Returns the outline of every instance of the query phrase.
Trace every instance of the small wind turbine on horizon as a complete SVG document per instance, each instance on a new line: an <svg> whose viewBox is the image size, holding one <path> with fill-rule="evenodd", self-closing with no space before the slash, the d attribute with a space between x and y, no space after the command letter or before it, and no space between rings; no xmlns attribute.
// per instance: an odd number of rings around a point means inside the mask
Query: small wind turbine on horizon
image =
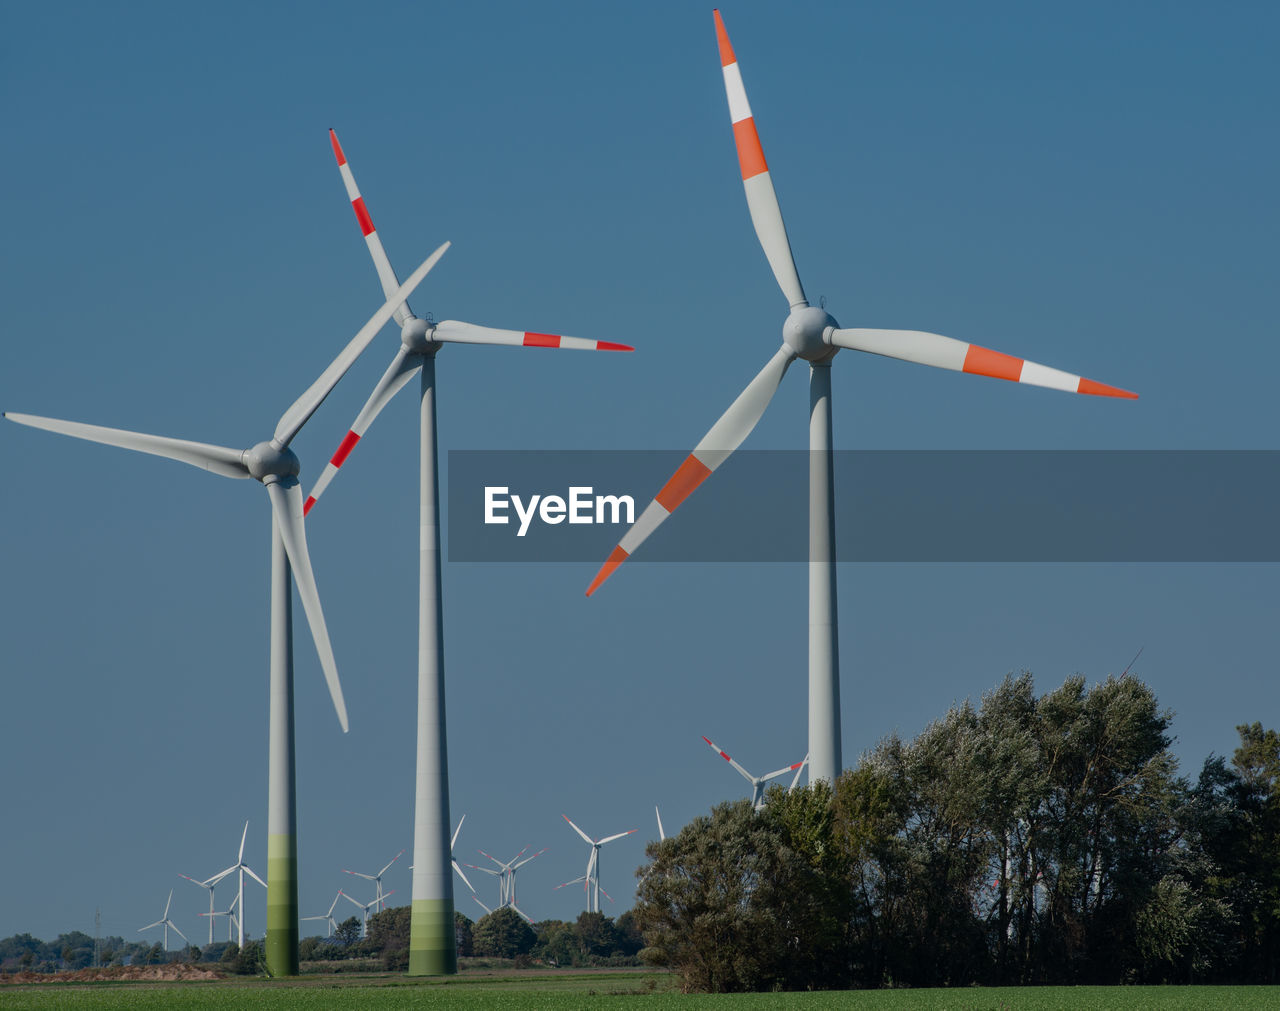
<svg viewBox="0 0 1280 1011"><path fill-rule="evenodd" d="M242 839L239 848L237 862L220 873L209 879L210 884L215 884L233 873L237 873L237 900L231 905L233 910L238 902L240 912L235 917L238 928L238 945L243 948L245 941L245 909L243 889L244 876L246 873L254 880L264 887L269 887L244 861L244 852L247 835L248 821L246 821L242 834Z"/></svg>
<svg viewBox="0 0 1280 1011"><path fill-rule="evenodd" d="M302 921L321 920L325 920L328 925L328 937L332 937L338 927L338 923L333 915L333 911L337 904L339 899L344 896L341 889L336 895L326 914L302 917Z"/></svg>
<svg viewBox="0 0 1280 1011"><path fill-rule="evenodd" d="M841 752L831 398L831 362L841 349L855 350L946 369L1082 394L1134 399L1134 393L953 338L916 330L842 329L823 306L811 306L803 290L738 63L718 9L714 18L725 87L748 208L755 232L790 309L782 328L783 344L701 440L612 551L585 592L589 597L742 443L757 425L792 362L801 358L810 364L809 442L809 553L808 710L810 781L824 780L833 784L842 769Z"/></svg>
<svg viewBox="0 0 1280 1011"><path fill-rule="evenodd" d="M809 760L808 756L799 762L759 777L754 776L707 737L701 737L710 748L733 766L752 786L752 806L757 812L765 806L765 788L770 781L790 773L795 773L787 792L791 792L797 784L799 777Z"/></svg>
<svg viewBox="0 0 1280 1011"><path fill-rule="evenodd" d="M233 932L239 929L239 918L236 911L241 897L237 895L233 900L226 911L212 911L198 914L202 917L208 917L210 922L210 929L211 935L214 921L219 916L227 916L228 924L228 942L234 941Z"/></svg>
<svg viewBox="0 0 1280 1011"><path fill-rule="evenodd" d="M599 877L599 850L606 844L634 833L639 830L634 829L599 839L595 839L589 836L563 813L564 819L584 841L592 846L585 874L581 877L557 886L557 889L583 881L587 899L589 912L600 912L599 897L602 893L612 902L611 896L601 887Z"/></svg>
<svg viewBox="0 0 1280 1011"><path fill-rule="evenodd" d="M368 923L371 912L375 906L382 902L396 891L392 890L366 904L362 903L343 891L339 891L339 895L346 898L357 907L362 910L363 916L363 923L362 936L367 936L368 932Z"/></svg>
<svg viewBox="0 0 1280 1011"><path fill-rule="evenodd" d="M383 890L382 877L386 872L406 851L402 849L375 875L370 875L345 869L342 872L368 880L375 883L377 896L375 902L381 904L385 898Z"/></svg>
<svg viewBox="0 0 1280 1011"><path fill-rule="evenodd" d="M503 862L484 851L477 849L479 853L492 861L498 869L489 868L472 864L466 865L478 871L498 877L499 889L499 901L495 909L510 906L521 912L516 905L516 873L519 868L546 852L545 848L523 859L520 859L530 847L526 846L509 861Z"/></svg>
<svg viewBox="0 0 1280 1011"><path fill-rule="evenodd" d="M298 973L298 919L292 621L292 587L297 588L341 729L348 731L346 708L306 542L303 499L298 480L301 465L290 444L372 339L447 250L446 242L416 269L404 285L398 287L306 391L281 416L271 437L245 450L23 414L3 413L11 421L64 435L171 459L229 478L254 478L266 488L272 512L269 657L268 804L268 895L265 957L272 976L290 976ZM210 625L209 635L237 635Z"/></svg>
<svg viewBox="0 0 1280 1011"><path fill-rule="evenodd" d="M209 943L213 943L213 917L216 913L214 908L215 902L214 891L217 881L220 880L220 876L202 881L193 878L184 874L179 873L180 877L191 882L200 887L207 889L209 893L209 909L208 914L210 918L209 925Z"/></svg>
<svg viewBox="0 0 1280 1011"><path fill-rule="evenodd" d="M435 357L444 343L475 344L612 351L634 350L623 344L523 331L503 330L450 320L435 323L415 316L406 302L395 311L395 322L401 326L401 347L338 447L303 507L308 513L380 412L414 375L420 370L419 648L416 773L409 975L450 974L457 972L449 820L447 742L446 737L442 589L438 488ZM352 207L385 293L396 290L397 280L335 132L330 130L331 145Z"/></svg>
<svg viewBox="0 0 1280 1011"><path fill-rule="evenodd" d="M163 946L165 951L168 951L167 933L170 928L174 929L185 942L190 943L183 933L169 917L169 912L173 891L171 888L164 913L161 919L138 930L138 932L143 932L158 926L163 926L164 930L164 937Z"/></svg>

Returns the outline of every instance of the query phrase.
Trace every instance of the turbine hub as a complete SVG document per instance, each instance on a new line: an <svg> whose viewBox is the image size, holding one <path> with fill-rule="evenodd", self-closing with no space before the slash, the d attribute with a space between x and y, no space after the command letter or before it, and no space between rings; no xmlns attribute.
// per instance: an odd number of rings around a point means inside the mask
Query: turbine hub
<svg viewBox="0 0 1280 1011"><path fill-rule="evenodd" d="M824 336L828 329L838 328L838 323L823 308L808 306L792 310L784 324L783 331L784 342L801 358L811 362L819 362L831 357L838 350L825 341Z"/></svg>
<svg viewBox="0 0 1280 1011"><path fill-rule="evenodd" d="M431 339L435 328L430 326L426 320L415 317L409 317L402 326L401 337L403 346L412 352L421 353L426 351L435 342Z"/></svg>
<svg viewBox="0 0 1280 1011"><path fill-rule="evenodd" d="M260 443L245 451L242 458L252 477L265 484L271 483L285 477L295 477L299 474L300 466L298 458L289 448L278 449L269 441Z"/></svg>

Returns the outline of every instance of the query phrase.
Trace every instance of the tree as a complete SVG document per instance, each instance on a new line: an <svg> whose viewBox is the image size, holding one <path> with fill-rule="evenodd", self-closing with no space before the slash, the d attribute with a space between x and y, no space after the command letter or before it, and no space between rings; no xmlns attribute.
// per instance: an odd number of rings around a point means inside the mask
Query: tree
<svg viewBox="0 0 1280 1011"><path fill-rule="evenodd" d="M473 947L476 955L510 958L530 952L537 938L526 922L510 907L501 907L477 921L473 930Z"/></svg>
<svg viewBox="0 0 1280 1011"><path fill-rule="evenodd" d="M366 947L370 953L381 957L385 968L390 972L408 969L410 930L410 906L405 905L382 910L369 918Z"/></svg>
<svg viewBox="0 0 1280 1011"><path fill-rule="evenodd" d="M353 915L340 923L335 931L335 937L342 946L350 947L356 944L360 939L362 931L361 919Z"/></svg>
<svg viewBox="0 0 1280 1011"><path fill-rule="evenodd" d="M473 921L460 912L455 911L455 940L458 957L470 957L473 953Z"/></svg>

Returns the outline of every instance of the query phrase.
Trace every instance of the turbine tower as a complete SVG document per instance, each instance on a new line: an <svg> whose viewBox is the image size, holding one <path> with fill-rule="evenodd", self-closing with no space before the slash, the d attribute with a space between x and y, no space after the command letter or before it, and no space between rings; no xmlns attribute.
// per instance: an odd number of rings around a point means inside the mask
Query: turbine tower
<svg viewBox="0 0 1280 1011"><path fill-rule="evenodd" d="M161 919L138 930L138 932L142 932L158 926L163 926L164 930L164 950L168 952L168 944L167 935L168 929L172 928L183 938L184 942L190 943L185 936L176 925L169 917L169 910L172 898L173 890L171 889L166 905L164 913Z"/></svg>
<svg viewBox="0 0 1280 1011"><path fill-rule="evenodd" d="M842 329L823 307L810 306L801 285L777 199L735 55L718 9L714 17L728 103L748 208L757 237L789 307L780 348L702 439L615 547L585 592L590 597L669 515L734 452L756 426L791 363L800 357L810 365L808 722L811 783L822 779L832 784L842 769L841 758L831 410L831 361L841 349L851 349L943 368L1077 393L1134 399L1136 394L949 337L914 330Z"/></svg>
<svg viewBox="0 0 1280 1011"><path fill-rule="evenodd" d="M236 912L240 899L240 895L233 899L227 911L211 911L207 913L199 913L200 917L209 917L211 935L214 921L218 916L224 916L228 918L228 942L234 941L233 932L239 929L240 920Z"/></svg>
<svg viewBox="0 0 1280 1011"><path fill-rule="evenodd" d="M444 343L477 344L631 352L628 345L533 332L503 330L450 320L434 323L415 317L406 302L394 315L401 328L402 345L337 449L305 503L304 513L311 509L378 414L420 369L420 452L419 645L415 817L409 975L451 974L457 972L449 826L448 783L437 457L435 357ZM385 292L395 291L397 280L335 132L330 130L330 140L346 190Z"/></svg>
<svg viewBox="0 0 1280 1011"><path fill-rule="evenodd" d="M300 465L289 444L371 340L448 248L447 242L435 251L367 322L313 384L282 415L271 438L244 450L22 414L4 413L9 420L69 436L176 460L227 478L254 478L265 486L272 510L270 617L270 672L268 758L268 901L265 952L268 969L274 977L298 974L298 919L292 639L292 581L297 587L340 725L345 733L348 727L345 705L308 551L303 520L303 500L297 477Z"/></svg>
<svg viewBox="0 0 1280 1011"><path fill-rule="evenodd" d="M200 887L207 889L209 893L209 909L208 914L199 914L210 916L209 927L209 943L213 943L213 921L212 917L216 916L214 905L215 901L214 894L214 888L221 875L215 877L204 881L200 881L184 874L179 873L180 877L185 879Z"/></svg>
<svg viewBox="0 0 1280 1011"><path fill-rule="evenodd" d="M599 878L599 853L602 846L639 830L634 829L599 839L594 839L581 830L567 815L561 815L580 837L592 847L585 874L581 877L557 886L558 888L583 881L588 900L588 912L600 912L599 897L602 892L612 901L611 897L601 888Z"/></svg>
<svg viewBox="0 0 1280 1011"><path fill-rule="evenodd" d="M767 783L788 773L796 773L788 792L795 788L800 772L808 761L808 757L799 762L759 777L755 777L707 737L701 737L710 748L733 766L752 786L752 806L757 812L765 807L765 788Z"/></svg>

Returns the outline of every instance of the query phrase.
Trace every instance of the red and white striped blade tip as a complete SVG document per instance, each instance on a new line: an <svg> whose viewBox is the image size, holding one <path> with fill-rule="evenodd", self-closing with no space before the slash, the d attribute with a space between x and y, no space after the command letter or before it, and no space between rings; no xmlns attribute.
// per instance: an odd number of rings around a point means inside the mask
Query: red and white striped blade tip
<svg viewBox="0 0 1280 1011"><path fill-rule="evenodd" d="M634 347L622 343L581 338L567 338L561 335L525 331L523 338L523 345L527 347L564 348L572 348L589 350L630 352L634 351ZM567 339L570 343L564 343Z"/></svg>

